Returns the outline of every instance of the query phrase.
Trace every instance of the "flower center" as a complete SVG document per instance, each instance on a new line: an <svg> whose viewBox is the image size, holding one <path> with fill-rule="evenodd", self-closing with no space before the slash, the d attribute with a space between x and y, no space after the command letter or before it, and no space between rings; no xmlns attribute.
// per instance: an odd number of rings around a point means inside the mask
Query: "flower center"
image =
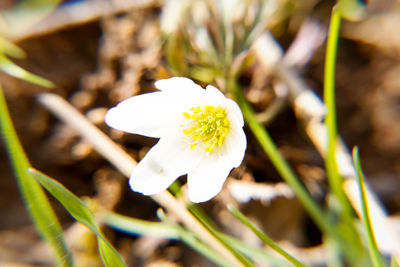
<svg viewBox="0 0 400 267"><path fill-rule="evenodd" d="M186 119L190 121L191 123L189 127L183 130L186 135L190 135L193 139L193 143L191 143L190 148L193 149L200 141L204 143L205 151L209 153L213 151L217 146L221 146L229 129L229 123L226 112L223 108L208 105L203 108L197 107L190 108L190 112L184 112L183 115Z"/></svg>

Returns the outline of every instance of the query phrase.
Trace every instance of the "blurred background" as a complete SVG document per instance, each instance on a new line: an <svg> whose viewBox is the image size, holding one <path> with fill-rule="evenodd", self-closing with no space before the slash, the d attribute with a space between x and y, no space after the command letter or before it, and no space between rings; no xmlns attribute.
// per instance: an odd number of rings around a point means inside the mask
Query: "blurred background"
<svg viewBox="0 0 400 267"><path fill-rule="evenodd" d="M322 96L325 49L329 20L334 1L303 0L233 1L215 1L93 0L61 1L57 7L53 4L20 6L30 1L2 0L0 4L0 34L24 50L27 58L12 60L19 66L53 82L56 86L50 89L31 84L0 72L0 79L18 135L33 166L55 178L79 197L94 199L102 206L128 216L157 222L156 210L160 207L149 198L131 191L125 178L101 156L73 128L57 119L35 100L39 93L52 92L64 98L135 158L138 162L157 140L124 133L109 128L104 122L105 111L122 100L135 95L154 91L154 81L176 75L191 77L201 84L213 83L227 93L223 79L233 67L246 96L282 153L315 199L323 204L328 189L323 159L305 132L302 122L294 112L289 94L275 73L264 66L251 52L258 34L267 30L275 37L276 45L282 49L285 61L317 95ZM336 92L339 133L348 147L359 146L364 171L371 187L386 208L399 234L400 187L400 2L393 0L378 0L366 2L361 15L355 12L342 21L336 69ZM247 216L276 241L312 266L325 266L326 259L320 248L322 240L321 233L270 162L250 130L246 128L248 144L244 163L232 172L222 192L215 198L200 205L222 230L256 246L261 242L238 222L233 221L225 209L227 203L235 203ZM24 205L11 169L4 145L0 141L0 266L52 266L52 258L33 226ZM181 242L154 237L129 235L106 227L103 230L130 266L215 266L211 262ZM56 200L50 198L65 231L67 241L80 256L75 266L101 266L94 236L75 226L72 219ZM224 54L228 46L219 44L220 36L230 31L219 28L217 21L230 20L234 39L230 54ZM258 18L256 10L261 6L264 12Z"/></svg>

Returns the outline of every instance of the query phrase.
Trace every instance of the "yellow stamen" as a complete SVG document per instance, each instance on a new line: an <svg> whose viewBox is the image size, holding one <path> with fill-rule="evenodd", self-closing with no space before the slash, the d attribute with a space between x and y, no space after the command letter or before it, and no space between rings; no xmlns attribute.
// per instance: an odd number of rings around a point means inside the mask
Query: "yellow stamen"
<svg viewBox="0 0 400 267"><path fill-rule="evenodd" d="M223 142L228 131L230 126L227 117L226 111L220 107L215 107L210 105L203 108L197 107L190 108L190 112L184 112L183 115L186 119L190 121L189 127L183 130L184 133L191 136L193 141L189 147L193 150L198 143L197 140L201 141L204 145L205 152L211 153L217 146L222 146Z"/></svg>

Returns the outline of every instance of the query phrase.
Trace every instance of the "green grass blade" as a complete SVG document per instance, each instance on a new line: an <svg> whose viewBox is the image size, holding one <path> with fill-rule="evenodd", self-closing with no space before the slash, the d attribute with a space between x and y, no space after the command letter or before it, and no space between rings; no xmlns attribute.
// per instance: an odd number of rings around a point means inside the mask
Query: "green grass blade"
<svg viewBox="0 0 400 267"><path fill-rule="evenodd" d="M160 222L152 222L138 219L118 214L110 211L105 214L102 220L105 224L117 230L131 234L139 235L143 235L154 236L167 239L178 239L178 234L175 228L167 224Z"/></svg>
<svg viewBox="0 0 400 267"><path fill-rule="evenodd" d="M360 196L362 208L362 218L367 234L368 246L373 265L376 267L384 267L385 265L382 257L377 246L370 219L370 216L367 199L366 198L366 192L364 182L364 176L361 168L361 164L359 155L359 151L357 147L354 147L352 152L353 156L353 160L356 171L356 175L359 188L360 192Z"/></svg>
<svg viewBox="0 0 400 267"><path fill-rule="evenodd" d="M29 171L40 184L54 197L59 201L70 214L74 218L81 223L85 225L94 232L97 236L100 254L104 264L107 266L113 267L126 266L119 254L107 240L101 232L100 228L97 224L90 210L79 198L57 181L42 173L34 169L30 168Z"/></svg>
<svg viewBox="0 0 400 267"><path fill-rule="evenodd" d="M269 246L287 260L295 266L300 267L305 267L307 266L292 256L284 250L278 245L270 238L258 228L253 224L251 223L249 219L237 209L231 206L229 209L234 216L238 219L257 235L263 242Z"/></svg>
<svg viewBox="0 0 400 267"><path fill-rule="evenodd" d="M105 238L104 236L100 237L102 236L97 235L97 240L99 249L99 253L101 257L102 261L106 267L119 267L126 266L125 262L123 261L121 257L118 253Z"/></svg>
<svg viewBox="0 0 400 267"><path fill-rule="evenodd" d="M46 240L53 250L57 261L57 266L73 266L73 262L72 257L65 244L61 226L43 190L37 182L27 170L31 166L26 156L12 123L1 86L0 87L0 128L7 151L12 164L17 181L27 209L35 225L42 237Z"/></svg>
<svg viewBox="0 0 400 267"><path fill-rule="evenodd" d="M356 230L354 223L354 213L343 189L343 179L339 172L336 159L336 152L338 139L336 111L335 88L335 74L338 43L341 20L341 14L336 6L332 9L326 53L324 72L324 101L327 108L327 112L325 122L328 132L327 150L325 159L325 163L327 175L327 179L335 201L340 205L331 205L330 207L333 212L338 214L340 218L335 226L337 230L345 240L346 247L344 250L345 254L349 260L354 263L359 262L360 258L363 254L363 248Z"/></svg>
<svg viewBox="0 0 400 267"><path fill-rule="evenodd" d="M156 236L161 238L172 239L179 239L212 261L220 266L232 266L226 260L199 240L198 240L194 234L178 225L173 223L162 213L158 213L163 222L151 222L117 214L113 212L108 212L103 218L103 222L113 228L129 234L138 235Z"/></svg>
<svg viewBox="0 0 400 267"><path fill-rule="evenodd" d="M292 266L285 260L280 257L276 256L261 248L251 246L242 241L231 236L223 233L218 233L218 237L222 239L232 247L241 252L248 257L253 260L261 263L266 262L274 266Z"/></svg>
<svg viewBox="0 0 400 267"><path fill-rule="evenodd" d="M188 205L188 209L210 232L211 233L215 236L217 240L231 251L240 261L245 266L254 266L254 263L245 256L238 251L222 238L220 237L218 228L215 223L211 220L197 204L192 203Z"/></svg>
<svg viewBox="0 0 400 267"><path fill-rule="evenodd" d="M52 87L55 85L50 81L34 74L27 71L15 64L4 55L5 54L0 53L0 69L10 75L20 79L23 80L39 85L46 87Z"/></svg>
<svg viewBox="0 0 400 267"><path fill-rule="evenodd" d="M324 232L329 234L334 238L339 238L329 219L319 206L312 198L288 164L279 151L274 142L264 127L257 120L254 111L246 99L239 85L238 84L230 85L236 88L229 90L235 93L238 103L243 113L244 119L267 155L285 182L288 183L296 195L318 227Z"/></svg>
<svg viewBox="0 0 400 267"><path fill-rule="evenodd" d="M215 224L201 208L201 207L193 203L188 205L188 208L193 215L214 235L215 235L220 242L229 247L231 250L241 252L245 256L246 256L250 259L257 259L263 262L267 262L272 263L278 266L285 266L286 262L273 256L268 254L265 250L257 248L252 247L238 239L235 238L221 232ZM181 187L179 181L175 181L168 189L175 195L180 193Z"/></svg>
<svg viewBox="0 0 400 267"><path fill-rule="evenodd" d="M195 250L209 259L215 263L220 266L226 267L230 267L233 265L229 261L225 260L222 256L217 253L211 248L205 244L199 239L197 238L195 234L187 230L180 226L175 224L171 221L169 219L160 209L157 214L160 219L166 224L173 226L176 230L180 239Z"/></svg>
<svg viewBox="0 0 400 267"><path fill-rule="evenodd" d="M12 57L21 59L26 57L26 55L24 51L20 48L5 38L1 36L0 37L0 52Z"/></svg>
<svg viewBox="0 0 400 267"><path fill-rule="evenodd" d="M340 26L341 17L336 7L334 7L332 11L327 43L324 73L324 101L327 108L327 113L325 121L328 131L328 141L325 162L328 180L330 187L333 193L338 199L343 207L347 207L348 206L346 197L342 188L342 177L339 175L335 157L337 138L338 140L337 131L336 112L335 89L335 77L336 59Z"/></svg>
<svg viewBox="0 0 400 267"><path fill-rule="evenodd" d="M242 264L246 266L253 266L254 264L244 255L238 251L227 242L225 242L225 239L221 238L221 233L218 228L218 227L208 216L201 208L201 207L194 203L188 203L187 208L205 228L222 244L233 253ZM181 185L179 181L175 181L168 189L175 195L179 194L181 189Z"/></svg>

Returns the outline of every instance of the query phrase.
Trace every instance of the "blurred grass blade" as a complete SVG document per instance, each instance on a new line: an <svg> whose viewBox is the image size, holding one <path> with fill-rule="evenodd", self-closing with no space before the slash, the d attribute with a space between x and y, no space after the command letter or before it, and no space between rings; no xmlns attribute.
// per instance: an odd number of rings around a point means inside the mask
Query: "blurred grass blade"
<svg viewBox="0 0 400 267"><path fill-rule="evenodd" d="M364 253L364 249L361 243L356 229L354 223L354 212L343 189L343 177L340 175L337 163L337 145L339 137L337 127L336 103L335 94L335 78L336 62L340 29L341 21L341 15L337 6L332 9L326 49L324 72L324 102L327 108L327 113L325 118L325 122L328 132L327 149L325 157L325 163L328 183L331 191L329 207L333 214L340 218L336 223L335 227L345 241L344 244L337 244L342 247L344 253L350 262L354 264L360 261Z"/></svg>
<svg viewBox="0 0 400 267"><path fill-rule="evenodd" d="M247 266L251 266L254 264L248 258L239 251L238 251L222 238L219 231L218 227L199 206L194 203L188 203L187 208L204 227L222 244L230 250L243 265ZM175 195L179 194L181 189L181 185L179 181L175 181L168 189Z"/></svg>
<svg viewBox="0 0 400 267"><path fill-rule="evenodd" d="M268 254L265 250L257 248L252 247L240 240L223 233L219 230L217 225L212 221L199 205L192 203L188 204L188 208L193 215L223 244L228 247L233 251L241 252L243 255L236 253L244 259L246 263L252 264L246 257L246 256L250 259L254 259L256 258L264 262L266 261L270 263L273 263L278 266L285 266L286 262L273 256ZM181 188L181 184L177 180L168 188L175 196L180 193Z"/></svg>
<svg viewBox="0 0 400 267"><path fill-rule="evenodd" d="M251 246L242 241L231 236L223 233L218 233L218 237L222 239L232 247L243 253L243 254L247 256L251 259L257 262L267 262L274 266L292 266L292 265L280 257L274 254L270 253L264 249L256 247Z"/></svg>
<svg viewBox="0 0 400 267"><path fill-rule="evenodd" d="M252 131L261 146L278 172L284 180L292 189L318 227L324 232L330 235L336 240L340 240L340 237L332 224L330 220L322 210L322 208L312 199L310 195L279 151L273 140L264 127L258 122L253 109L246 98L241 87L237 83L233 82L229 87L231 92L233 92L243 113L243 116L247 124Z"/></svg>
<svg viewBox="0 0 400 267"><path fill-rule="evenodd" d="M161 238L172 239L180 239L195 250L211 260L215 263L221 266L231 266L231 264L213 250L197 239L193 233L170 221L164 214L159 211L158 214L163 222L151 222L117 214L113 212L108 212L103 218L103 222L109 226L129 234L138 235L156 236Z"/></svg>
<svg viewBox="0 0 400 267"><path fill-rule="evenodd" d="M364 176L362 171L361 166L358 147L354 147L352 152L353 156L353 160L356 171L356 175L359 188L360 192L360 196L362 208L362 219L367 233L368 245L369 250L373 265L376 267L384 267L385 265L382 257L377 247L376 243L375 238L371 224L368 203L366 197L365 187L364 182Z"/></svg>
<svg viewBox="0 0 400 267"><path fill-rule="evenodd" d="M21 59L26 57L26 55L24 51L20 48L0 35L0 52L12 57Z"/></svg>
<svg viewBox="0 0 400 267"><path fill-rule="evenodd" d="M107 240L101 232L100 228L97 224L90 210L79 198L57 181L42 173L30 167L29 171L40 184L54 197L59 201L70 214L74 218L81 223L85 225L94 232L97 236L100 254L104 264L111 267L126 266L119 254Z"/></svg>
<svg viewBox="0 0 400 267"><path fill-rule="evenodd" d="M20 79L23 80L39 85L46 87L52 87L55 85L50 81L34 74L27 71L15 64L4 55L5 54L0 53L0 69L10 75Z"/></svg>
<svg viewBox="0 0 400 267"><path fill-rule="evenodd" d="M275 242L259 229L248 220L244 214L242 214L239 210L234 207L230 206L229 209L234 216L238 219L257 235L263 242L269 246L283 257L286 259L295 266L300 267L306 267L306 265L305 265L292 256L284 250L278 245Z"/></svg>
<svg viewBox="0 0 400 267"><path fill-rule="evenodd" d="M252 264L248 258L252 259L256 257L269 262L278 262L277 266L284 266L281 261L275 257L267 255L266 251L251 247L240 240L234 238L221 232L218 227L197 204L192 203L187 207L193 215L222 243L233 251L235 251L235 255L242 258L243 262L248 264Z"/></svg>
<svg viewBox="0 0 400 267"><path fill-rule="evenodd" d="M180 239L195 250L209 259L218 265L226 267L230 267L233 265L229 261L225 260L221 255L217 253L211 248L198 239L195 234L174 223L163 213L161 209L157 213L158 216L165 224L173 226L176 230Z"/></svg>
<svg viewBox="0 0 400 267"><path fill-rule="evenodd" d="M183 43L181 39L184 38L180 35L171 35L166 41L166 59L171 70L174 75L179 76L188 76L189 73L187 64L187 60L185 60L185 53L184 55L185 50L183 49L181 44Z"/></svg>
<svg viewBox="0 0 400 267"><path fill-rule="evenodd" d="M4 9L0 11L0 34L11 37L17 35L31 27L37 23L41 20L57 7L61 0L22 0L17 3L13 5L8 9Z"/></svg>
<svg viewBox="0 0 400 267"><path fill-rule="evenodd" d="M152 222L121 215L110 211L105 214L102 220L105 224L117 230L131 234L139 235L143 235L154 236L167 239L178 239L178 235L177 230L173 227L167 224L160 222Z"/></svg>
<svg viewBox="0 0 400 267"><path fill-rule="evenodd" d="M58 266L73 266L73 262L72 257L65 244L63 237L62 229L58 220L49 203L43 190L37 182L27 170L31 166L24 152L21 144L18 138L10 117L2 89L0 85L0 128L3 138L6 147L12 164L17 181L27 209L34 223L42 237L47 241L54 251Z"/></svg>
<svg viewBox="0 0 400 267"><path fill-rule="evenodd" d="M335 89L335 78L336 60L341 19L340 13L336 6L332 10L327 43L324 70L324 102L327 108L327 112L325 121L328 131L328 139L327 150L325 160L328 182L333 194L335 195L346 212L350 213L350 208L343 190L342 189L342 180L343 180L338 171L336 160L336 147L338 136L337 131Z"/></svg>

